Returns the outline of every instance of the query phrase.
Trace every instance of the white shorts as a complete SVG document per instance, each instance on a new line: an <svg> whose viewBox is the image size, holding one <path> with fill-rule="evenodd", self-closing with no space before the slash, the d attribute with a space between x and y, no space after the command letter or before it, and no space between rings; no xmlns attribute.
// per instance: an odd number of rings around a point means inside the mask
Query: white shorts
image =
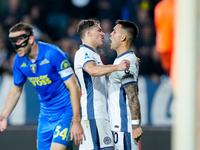
<svg viewBox="0 0 200 150"><path fill-rule="evenodd" d="M135 141L132 136L132 132L120 132L112 131L113 136L114 140L114 149L117 150L138 150L138 142Z"/></svg>
<svg viewBox="0 0 200 150"><path fill-rule="evenodd" d="M79 150L98 150L100 149L109 150L114 148L113 138L112 133L110 128L110 124L108 120L102 119L94 119L90 120L82 120L81 123L83 127L86 138L86 141L83 140L83 143L79 146Z"/></svg>

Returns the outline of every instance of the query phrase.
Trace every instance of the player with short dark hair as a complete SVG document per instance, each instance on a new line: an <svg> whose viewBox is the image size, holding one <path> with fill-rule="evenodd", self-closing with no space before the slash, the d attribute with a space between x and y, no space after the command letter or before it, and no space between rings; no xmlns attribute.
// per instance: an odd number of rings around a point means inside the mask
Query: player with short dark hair
<svg viewBox="0 0 200 150"><path fill-rule="evenodd" d="M74 139L75 143L78 144L82 143L84 135L82 127L80 123L81 120L80 115L80 95L79 88L76 82L74 74L66 54L60 50L57 46L37 41L35 41L32 26L25 23L21 22L11 27L9 37L17 53L14 63L13 70L14 85L9 94L4 108L0 116L0 131L4 131L7 126L7 120L12 111L15 107L17 103L22 92L23 87L27 79L31 82L38 92L39 99L40 103L40 110L38 127L37 134L37 150L64 150L69 149L70 140Z"/></svg>
<svg viewBox="0 0 200 150"><path fill-rule="evenodd" d="M138 97L138 77L139 67L138 60L134 53L131 49L131 45L136 38L139 32L138 27L132 22L124 20L117 20L116 25L113 29L110 39L111 39L111 49L116 50L117 53L117 57L114 61L113 65L116 65L120 63L125 59L130 61L130 69L123 71L118 71L110 73L109 79L108 90L108 110L110 118L111 129L113 133L115 146L114 146L116 150L138 150L138 143L137 143L141 136L143 132L140 126L140 121L141 117L140 110L140 105Z"/></svg>

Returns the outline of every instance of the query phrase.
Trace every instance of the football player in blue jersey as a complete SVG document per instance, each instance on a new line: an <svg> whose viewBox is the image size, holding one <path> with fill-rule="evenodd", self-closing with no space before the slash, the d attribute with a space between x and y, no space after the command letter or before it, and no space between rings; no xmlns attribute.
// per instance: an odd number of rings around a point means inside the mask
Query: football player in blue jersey
<svg viewBox="0 0 200 150"><path fill-rule="evenodd" d="M60 50L57 46L37 41L34 40L34 35L33 30L31 25L24 23L20 22L12 27L9 31L10 32L9 37L17 53L15 59L13 68L13 72L14 84L7 98L6 103L2 112L0 115L0 131L4 131L7 126L7 120L9 116L15 107L17 103L22 92L23 87L27 79L31 82L38 92L39 99L40 103L40 110L37 134L37 150L64 150L69 149L70 141L74 139L75 144L80 144L85 138L84 132L80 122L81 121L80 112L80 92L72 69L69 62L66 54Z"/></svg>

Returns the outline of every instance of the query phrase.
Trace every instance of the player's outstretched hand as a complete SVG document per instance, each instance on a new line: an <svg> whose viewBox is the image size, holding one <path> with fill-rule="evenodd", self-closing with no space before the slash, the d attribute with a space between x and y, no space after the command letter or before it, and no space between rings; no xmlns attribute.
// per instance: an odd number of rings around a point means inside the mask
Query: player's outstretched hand
<svg viewBox="0 0 200 150"><path fill-rule="evenodd" d="M75 144L78 145L82 144L83 142L83 137L85 141L86 140L84 132L81 124L79 123L73 123L71 130L71 140L75 139L74 140Z"/></svg>
<svg viewBox="0 0 200 150"><path fill-rule="evenodd" d="M5 130L6 130L7 124L7 119L3 117L0 115L0 130L1 132Z"/></svg>
<svg viewBox="0 0 200 150"><path fill-rule="evenodd" d="M137 141L138 142L139 141L141 136L142 136L143 132L141 128L142 127L138 127L138 128L132 130L132 133L133 139Z"/></svg>
<svg viewBox="0 0 200 150"><path fill-rule="evenodd" d="M130 61L128 60L123 59L125 60L121 61L122 62L118 65L117 70L120 71L126 70L129 69L130 65Z"/></svg>

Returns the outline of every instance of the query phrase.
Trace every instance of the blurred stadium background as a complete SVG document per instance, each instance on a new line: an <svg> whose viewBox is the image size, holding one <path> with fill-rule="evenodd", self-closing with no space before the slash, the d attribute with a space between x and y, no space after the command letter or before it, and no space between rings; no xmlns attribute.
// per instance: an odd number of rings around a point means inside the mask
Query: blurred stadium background
<svg viewBox="0 0 200 150"><path fill-rule="evenodd" d="M81 43L80 39L76 33L76 25L80 19L85 19L92 18L100 20L102 29L105 34L104 43L98 50L104 64L111 64L116 56L115 51L111 50L109 37L116 19L124 19L132 21L136 23L140 29L140 33L132 47L136 54L141 60L139 76L139 97L141 106L142 120L142 125L144 133L141 139L140 150L170 150L172 146L171 141L171 133L173 125L172 114L174 106L174 94L168 73L165 72L161 65L161 60L160 55L156 48L156 36L154 20L154 9L156 5L160 0L0 0L0 113L5 103L7 95L11 88L13 83L12 74L12 68L15 52L8 38L8 31L11 26L20 21L27 22L33 26L36 40L38 40L58 45L65 53L66 51L73 68L73 58ZM9 118L9 125L7 131L0 133L0 150L36 150L36 136L37 122L39 111L39 105L37 93L31 83L27 81L22 95L15 109ZM197 17L199 26L199 12ZM200 31L196 27L197 34ZM186 118L187 122L191 118ZM182 149L173 149L174 150L184 150ZM188 30L192 29L188 27Z"/></svg>

